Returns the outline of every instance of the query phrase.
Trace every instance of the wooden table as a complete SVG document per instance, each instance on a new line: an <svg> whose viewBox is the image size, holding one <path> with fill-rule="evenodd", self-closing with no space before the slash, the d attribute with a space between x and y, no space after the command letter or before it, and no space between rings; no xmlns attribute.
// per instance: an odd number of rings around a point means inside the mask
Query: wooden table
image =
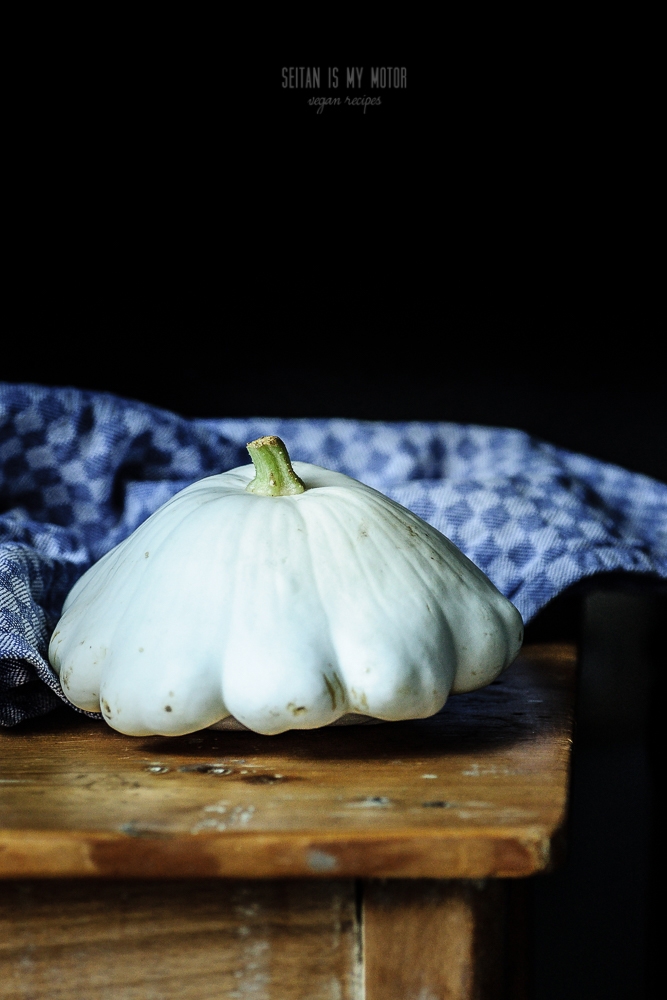
<svg viewBox="0 0 667 1000"><path fill-rule="evenodd" d="M513 924L503 882L547 870L559 846L566 811L576 650L568 645L529 646L501 679L479 692L452 697L440 715L423 721L337 728L264 737L248 732L207 731L178 738L130 738L66 709L0 734L0 877L0 998L66 1000L210 1000L251 997L279 1000L333 998L397 1000L503 996L507 987L504 955Z"/></svg>

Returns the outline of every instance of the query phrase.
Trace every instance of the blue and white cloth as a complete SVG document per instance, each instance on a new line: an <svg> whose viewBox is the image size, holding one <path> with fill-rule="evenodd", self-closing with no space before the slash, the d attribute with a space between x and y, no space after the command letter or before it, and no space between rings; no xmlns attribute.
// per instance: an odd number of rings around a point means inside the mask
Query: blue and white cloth
<svg viewBox="0 0 667 1000"><path fill-rule="evenodd" d="M53 709L65 696L46 658L48 642L67 593L79 576L176 492L197 479L247 463L246 442L268 433L283 437L293 458L338 470L375 487L418 514L453 540L518 608L526 622L568 585L602 571L629 571L667 577L667 484L557 447L515 430L446 423L391 423L338 419L188 419L143 403L76 389L0 383L0 725L10 725Z"/></svg>

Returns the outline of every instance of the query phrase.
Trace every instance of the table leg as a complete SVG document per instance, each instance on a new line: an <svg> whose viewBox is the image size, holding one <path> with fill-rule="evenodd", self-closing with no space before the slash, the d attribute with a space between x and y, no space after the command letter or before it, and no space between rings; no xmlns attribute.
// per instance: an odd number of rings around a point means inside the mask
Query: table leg
<svg viewBox="0 0 667 1000"><path fill-rule="evenodd" d="M525 944L525 920L521 897L525 886L497 881L425 880L378 880L365 882L363 896L363 944L366 1000L523 1000L527 993L527 979L523 951Z"/></svg>

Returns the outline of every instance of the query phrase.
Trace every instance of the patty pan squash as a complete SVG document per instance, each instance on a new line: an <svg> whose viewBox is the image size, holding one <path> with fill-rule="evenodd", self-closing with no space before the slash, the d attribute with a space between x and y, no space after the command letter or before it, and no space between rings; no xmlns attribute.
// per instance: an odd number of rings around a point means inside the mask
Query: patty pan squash
<svg viewBox="0 0 667 1000"><path fill-rule="evenodd" d="M517 655L524 635L520 613L452 542L409 510L346 475L290 459L280 438L264 437L247 445L254 464L202 479L173 497L81 577L69 594L50 643L49 658L71 703L83 709L100 712L111 727L128 735L180 735L234 720L263 735L325 726L351 714L381 720L423 719L441 710L450 692L470 691L490 683Z"/></svg>

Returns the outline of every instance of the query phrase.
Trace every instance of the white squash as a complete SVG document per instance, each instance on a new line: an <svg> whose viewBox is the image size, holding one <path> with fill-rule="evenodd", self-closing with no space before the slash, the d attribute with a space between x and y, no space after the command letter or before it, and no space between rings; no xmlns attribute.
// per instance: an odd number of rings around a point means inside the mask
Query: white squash
<svg viewBox="0 0 667 1000"><path fill-rule="evenodd" d="M297 461L293 468L281 439L268 436L248 445L254 463L198 481L176 495L84 574L70 592L50 644L49 657L72 704L102 714L110 726L129 735L184 734L233 719L263 735L325 726L351 714L382 720L420 719L440 711L450 693L476 689L491 682L517 656L524 632L519 612L451 541L414 514L373 489L342 474Z"/></svg>

